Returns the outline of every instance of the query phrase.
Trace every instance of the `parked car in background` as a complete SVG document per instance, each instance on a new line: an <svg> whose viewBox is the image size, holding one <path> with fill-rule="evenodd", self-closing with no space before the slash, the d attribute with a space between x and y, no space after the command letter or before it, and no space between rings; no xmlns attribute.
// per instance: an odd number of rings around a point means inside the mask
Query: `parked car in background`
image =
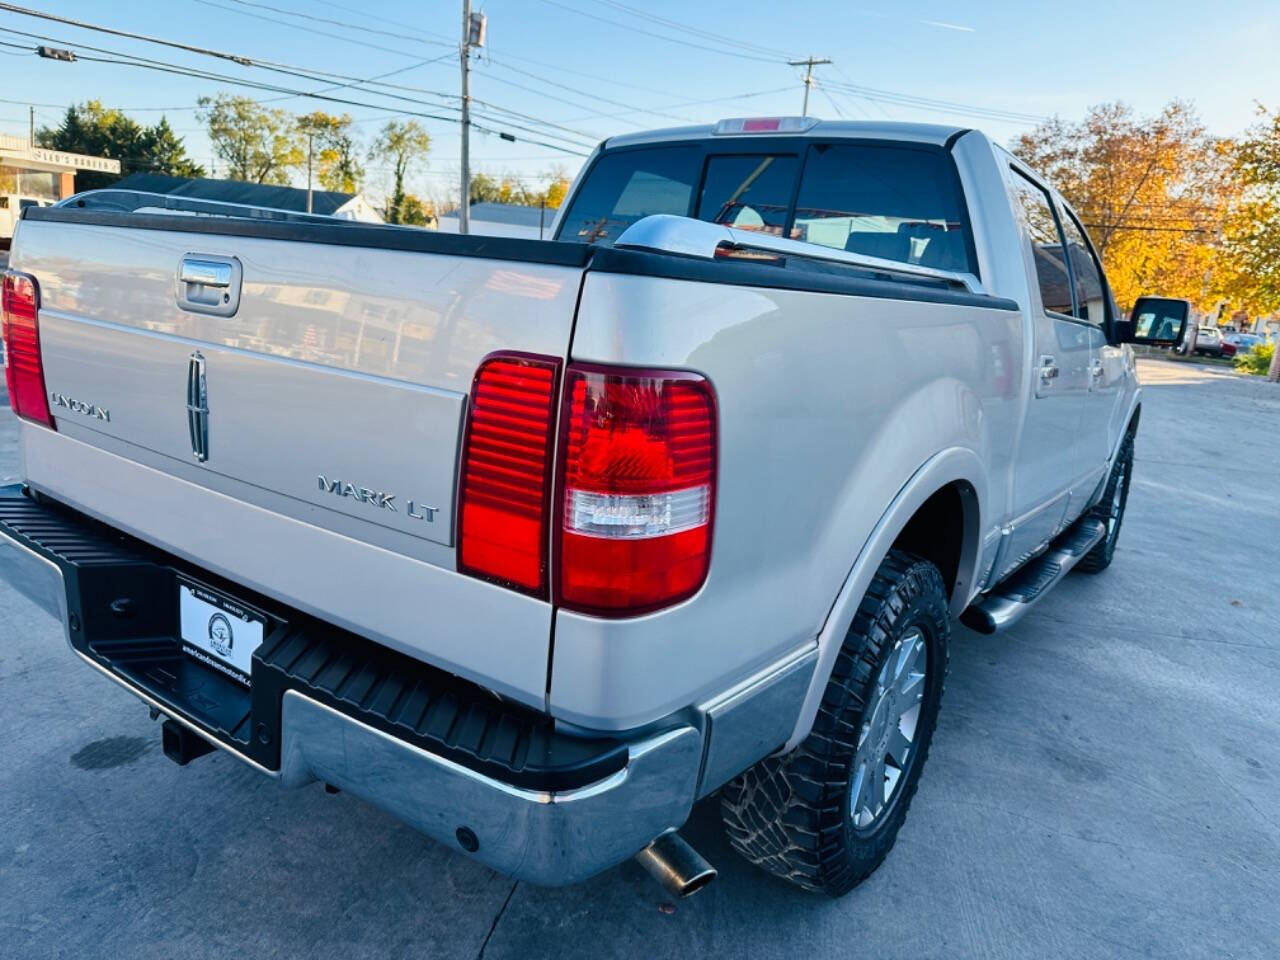
<svg viewBox="0 0 1280 960"><path fill-rule="evenodd" d="M1255 348L1268 342L1262 336L1246 333L1233 333L1222 338L1224 346L1230 345L1232 349L1231 355L1249 353Z"/></svg>
<svg viewBox="0 0 1280 960"><path fill-rule="evenodd" d="M1205 326L1200 326L1197 331L1194 351L1196 355L1207 356L1223 356L1223 338L1217 327Z"/></svg>
<svg viewBox="0 0 1280 960"><path fill-rule="evenodd" d="M15 225L20 218L23 210L32 207L49 206L52 201L29 196L14 194L0 194L0 249L8 250L13 236Z"/></svg>

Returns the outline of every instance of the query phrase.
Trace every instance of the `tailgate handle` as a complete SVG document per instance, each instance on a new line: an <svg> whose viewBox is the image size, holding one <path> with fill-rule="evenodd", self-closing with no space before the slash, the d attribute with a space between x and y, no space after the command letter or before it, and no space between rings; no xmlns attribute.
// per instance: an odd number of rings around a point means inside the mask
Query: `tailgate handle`
<svg viewBox="0 0 1280 960"><path fill-rule="evenodd" d="M190 258L184 258L181 263L180 274L181 282L188 284L198 284L210 287L225 288L231 286L232 270L230 264Z"/></svg>
<svg viewBox="0 0 1280 960"><path fill-rule="evenodd" d="M232 257L188 253L182 257L177 271L176 296L179 307L188 311L223 316L233 316L238 309L243 269L239 260Z"/></svg>

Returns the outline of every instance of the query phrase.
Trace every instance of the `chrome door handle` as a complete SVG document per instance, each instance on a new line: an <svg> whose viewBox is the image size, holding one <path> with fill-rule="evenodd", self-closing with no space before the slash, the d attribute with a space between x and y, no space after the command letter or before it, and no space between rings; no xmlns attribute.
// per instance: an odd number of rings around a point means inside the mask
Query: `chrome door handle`
<svg viewBox="0 0 1280 960"><path fill-rule="evenodd" d="M1039 375L1041 382L1045 385L1058 378L1060 374L1060 370L1056 363L1055 358L1051 356L1041 356L1039 360Z"/></svg>
<svg viewBox="0 0 1280 960"><path fill-rule="evenodd" d="M184 257L180 267L180 279L182 283L220 288L226 288L231 285L232 277L232 264Z"/></svg>

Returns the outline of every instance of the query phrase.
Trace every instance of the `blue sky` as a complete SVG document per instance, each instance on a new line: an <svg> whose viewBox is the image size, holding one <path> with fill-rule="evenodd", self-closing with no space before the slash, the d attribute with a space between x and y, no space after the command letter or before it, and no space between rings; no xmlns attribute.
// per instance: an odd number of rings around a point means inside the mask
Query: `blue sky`
<svg viewBox="0 0 1280 960"><path fill-rule="evenodd" d="M1121 98L1142 112L1155 112L1172 97L1192 101L1214 133L1235 134L1251 123L1259 99L1280 107L1280 4L1273 0L1035 3L892 3L627 0L492 0L475 4L488 15L488 45L473 67L472 94L487 103L484 125L516 134L516 143L478 134L471 140L474 169L537 178L556 166L575 172L581 157L524 140L530 136L585 154L587 141L619 132L734 116L800 112L802 71L785 65L786 56L830 56L835 64L819 67L809 112L822 117L922 120L977 126L1006 141L1044 115L1079 116L1092 103ZM457 37L461 4L407 0L132 0L128 4L85 0L27 0L35 8L73 18L293 66L362 78L392 73L385 81L419 89L393 92L436 105L412 104L349 88L331 95L383 105L377 109L286 98L271 104L298 112L316 108L352 114L365 140L398 108L443 114L441 98L458 94ZM148 122L164 113L186 140L190 154L209 167L212 153L192 109L198 96L228 89L265 100L283 95L113 64L52 62L2 46L5 79L0 131L24 134L28 103L37 103L37 124L56 124L63 105L95 96ZM301 90L318 90L326 84L0 11L0 41L23 45L43 42L11 32L39 33L87 55L84 44ZM459 147L456 124L425 119L434 142L427 167L413 176L415 190L439 200L456 186ZM386 183L386 170L371 168L369 194L377 197ZM920 97L955 105L942 109L918 103Z"/></svg>

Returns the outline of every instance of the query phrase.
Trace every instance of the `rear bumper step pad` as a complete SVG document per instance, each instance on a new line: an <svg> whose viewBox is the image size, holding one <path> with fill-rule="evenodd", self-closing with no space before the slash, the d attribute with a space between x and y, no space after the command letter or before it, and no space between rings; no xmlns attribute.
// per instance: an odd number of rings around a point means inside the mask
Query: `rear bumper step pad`
<svg viewBox="0 0 1280 960"><path fill-rule="evenodd" d="M375 730L498 781L533 790L564 791L595 783L627 767L628 745L609 737L585 738L558 733L550 716L503 700L472 683L246 591L57 504L35 500L18 487L0 488L0 540L5 540L5 558L34 553L40 603L63 618L71 646L86 659L211 738L271 772L281 769L281 711L285 691L293 690ZM268 615L265 638L253 657L251 690L182 653L177 635L179 575L246 602ZM57 595L56 573L60 571L65 600Z"/></svg>

